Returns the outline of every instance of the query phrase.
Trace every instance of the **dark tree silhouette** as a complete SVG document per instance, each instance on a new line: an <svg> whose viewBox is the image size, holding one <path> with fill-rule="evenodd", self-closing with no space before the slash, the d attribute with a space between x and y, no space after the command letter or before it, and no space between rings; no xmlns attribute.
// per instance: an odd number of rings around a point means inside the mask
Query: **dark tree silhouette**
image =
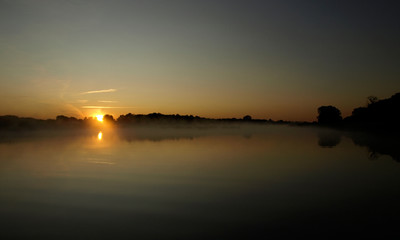
<svg viewBox="0 0 400 240"><path fill-rule="evenodd" d="M323 124L337 124L341 122L342 118L340 110L333 106L322 106L318 108L318 123Z"/></svg>
<svg viewBox="0 0 400 240"><path fill-rule="evenodd" d="M359 125L361 124L366 127L371 128L395 128L399 129L400 115L399 108L400 110L400 93L398 93L387 99L378 100L376 97L371 96L367 98L369 102L367 107L360 107L354 109L351 116L346 119L347 123L355 125L355 124Z"/></svg>
<svg viewBox="0 0 400 240"><path fill-rule="evenodd" d="M247 115L243 117L243 120L246 121L251 121L252 119L253 118L249 115Z"/></svg>
<svg viewBox="0 0 400 240"><path fill-rule="evenodd" d="M56 117L56 121L58 124L65 125L78 125L83 121L81 120L80 120L74 117L69 117L62 115L60 115Z"/></svg>
<svg viewBox="0 0 400 240"><path fill-rule="evenodd" d="M56 118L57 121L68 121L69 119L69 117L62 115L58 115Z"/></svg>
<svg viewBox="0 0 400 240"><path fill-rule="evenodd" d="M115 121L115 120L112 115L109 115L107 114L103 116L103 121L105 122L114 123Z"/></svg>
<svg viewBox="0 0 400 240"><path fill-rule="evenodd" d="M373 95L367 97L368 102L367 105L368 106L377 102L378 102L378 98L375 96L371 96Z"/></svg>

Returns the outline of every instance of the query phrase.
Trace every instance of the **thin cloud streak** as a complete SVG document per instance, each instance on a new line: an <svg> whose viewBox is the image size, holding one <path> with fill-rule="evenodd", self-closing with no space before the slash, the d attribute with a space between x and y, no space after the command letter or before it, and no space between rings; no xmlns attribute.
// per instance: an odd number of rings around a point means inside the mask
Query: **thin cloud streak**
<svg viewBox="0 0 400 240"><path fill-rule="evenodd" d="M104 100L100 100L97 102L106 103L116 103L119 101L114 101Z"/></svg>
<svg viewBox="0 0 400 240"><path fill-rule="evenodd" d="M102 106L83 106L80 108L89 109L105 109L120 108L131 108L129 107L118 107Z"/></svg>
<svg viewBox="0 0 400 240"><path fill-rule="evenodd" d="M82 94L88 94L103 93L115 92L118 90L114 89L106 89L102 90L96 90L84 92L80 93Z"/></svg>

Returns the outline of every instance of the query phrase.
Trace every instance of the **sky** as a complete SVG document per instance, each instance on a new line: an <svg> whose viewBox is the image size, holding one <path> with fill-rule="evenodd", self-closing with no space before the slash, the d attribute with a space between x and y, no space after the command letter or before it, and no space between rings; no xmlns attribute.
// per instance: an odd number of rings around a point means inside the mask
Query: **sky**
<svg viewBox="0 0 400 240"><path fill-rule="evenodd" d="M274 1L168 0L126 0L93 1L61 0L0 0L0 115L12 115L41 118L54 118L61 114L80 118L107 113L116 116L127 113L142 114L157 112L168 114L189 114L212 118L241 117L248 114L255 118L297 121L316 121L318 106L333 105L340 109L343 116L348 116L355 107L365 106L368 96L373 95L381 99L389 97L400 90L400 3L396 1L337 1L278 0Z"/></svg>

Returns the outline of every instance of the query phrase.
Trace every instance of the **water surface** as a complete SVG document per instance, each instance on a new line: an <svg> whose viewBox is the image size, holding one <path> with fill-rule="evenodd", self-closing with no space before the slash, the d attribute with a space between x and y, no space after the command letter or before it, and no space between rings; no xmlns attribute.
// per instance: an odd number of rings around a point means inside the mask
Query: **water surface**
<svg viewBox="0 0 400 240"><path fill-rule="evenodd" d="M42 239L115 239L126 238L149 239L230 239L234 237L245 239L263 239L267 237L292 237L309 236L326 238L344 236L398 238L399 234L400 165L397 161L396 142L391 141L383 143L374 136L357 135L325 129L281 126L239 126L220 128L154 128L55 133L4 133L0 143L0 207L1 239L38 237Z"/></svg>

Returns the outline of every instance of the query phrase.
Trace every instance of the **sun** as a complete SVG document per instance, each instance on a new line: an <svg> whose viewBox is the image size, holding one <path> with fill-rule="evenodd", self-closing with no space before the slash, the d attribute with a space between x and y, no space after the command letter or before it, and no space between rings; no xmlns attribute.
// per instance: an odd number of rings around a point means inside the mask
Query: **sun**
<svg viewBox="0 0 400 240"><path fill-rule="evenodd" d="M97 120L97 121L102 122L103 122L103 119L104 115L97 115L95 116Z"/></svg>

